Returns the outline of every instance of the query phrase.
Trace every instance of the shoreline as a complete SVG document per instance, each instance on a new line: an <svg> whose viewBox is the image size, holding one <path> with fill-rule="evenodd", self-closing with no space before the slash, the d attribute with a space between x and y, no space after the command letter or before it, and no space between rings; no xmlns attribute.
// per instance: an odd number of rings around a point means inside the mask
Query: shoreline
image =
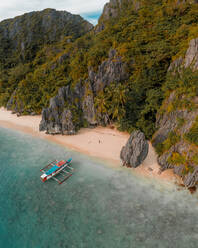
<svg viewBox="0 0 198 248"><path fill-rule="evenodd" d="M161 173L160 173L160 167L157 161L157 155L150 142L149 145L149 152L147 157L143 163L139 167L135 169L130 169L121 166L120 159L119 157L121 149L126 143L129 137L129 133L119 132L118 130L107 127L97 127L93 129L87 128L83 128L75 135L70 136L62 135L49 135L39 131L39 124L42 116L23 116L17 117L17 115L12 113L0 107L0 126L6 128L16 130L32 135L32 136L48 140L76 151L101 160L105 160L111 163L109 166L115 169L121 169L129 171L131 173L135 173L138 177L138 175L149 178L153 178L168 183L174 183L179 184L181 183L181 179L173 173L172 169L167 170Z"/></svg>

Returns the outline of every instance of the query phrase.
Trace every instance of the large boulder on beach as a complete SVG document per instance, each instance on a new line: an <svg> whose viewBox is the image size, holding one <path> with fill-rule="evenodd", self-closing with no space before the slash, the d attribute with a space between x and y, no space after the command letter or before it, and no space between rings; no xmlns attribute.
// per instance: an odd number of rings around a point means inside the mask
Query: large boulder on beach
<svg viewBox="0 0 198 248"><path fill-rule="evenodd" d="M137 130L137 131L132 132L132 133L129 139L126 144L122 149L120 155L121 160L124 166L126 165L126 166L135 168L139 166L146 158L148 154L149 146L148 142L146 141L144 133L141 133L143 132Z"/></svg>

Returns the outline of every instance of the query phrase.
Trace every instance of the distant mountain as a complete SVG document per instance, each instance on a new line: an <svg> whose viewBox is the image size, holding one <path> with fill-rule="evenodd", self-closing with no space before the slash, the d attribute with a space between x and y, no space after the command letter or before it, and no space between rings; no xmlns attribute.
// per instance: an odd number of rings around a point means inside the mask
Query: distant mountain
<svg viewBox="0 0 198 248"><path fill-rule="evenodd" d="M83 35L92 29L93 25L86 21L78 15L73 15L65 11L57 11L54 9L44 9L46 10L28 13L17 17L0 22L0 104L4 106L17 87L18 83L27 75L27 73L33 70L32 63L38 51L47 45L52 45L59 41L67 40L68 43Z"/></svg>
<svg viewBox="0 0 198 248"><path fill-rule="evenodd" d="M38 50L45 44L51 44L60 40L67 36L71 36L73 40L84 34L93 28L93 26L78 15L73 15L65 11L57 11L54 9L46 9L42 11L33 12L29 13L10 19L0 22L0 42L1 46L0 55L0 61L1 67L6 68L12 67L19 62L23 62L30 61L35 55Z"/></svg>

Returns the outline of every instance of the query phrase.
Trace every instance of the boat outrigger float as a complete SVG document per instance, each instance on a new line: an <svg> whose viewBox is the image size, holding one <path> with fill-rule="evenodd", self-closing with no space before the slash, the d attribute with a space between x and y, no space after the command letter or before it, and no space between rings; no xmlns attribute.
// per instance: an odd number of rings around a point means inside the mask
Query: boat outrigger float
<svg viewBox="0 0 198 248"><path fill-rule="evenodd" d="M70 177L72 176L74 169L70 166L72 159L70 159L66 161L66 160L57 161L57 160L54 161L49 164L39 171L43 172L43 174L41 176L41 180L44 182L52 178L60 184L61 184L65 181ZM59 176L58 175L62 176L62 179L60 180L55 177L55 176Z"/></svg>

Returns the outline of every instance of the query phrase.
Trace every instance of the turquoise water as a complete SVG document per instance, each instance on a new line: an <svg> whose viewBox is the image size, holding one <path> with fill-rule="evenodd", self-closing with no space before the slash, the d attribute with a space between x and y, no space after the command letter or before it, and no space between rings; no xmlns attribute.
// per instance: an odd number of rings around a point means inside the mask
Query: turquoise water
<svg viewBox="0 0 198 248"><path fill-rule="evenodd" d="M158 183L139 178L124 171L117 171L109 168L100 162L83 155L73 152L54 144L17 132L0 128L0 248L49 248L53 247L68 248L153 248L158 247L177 248L198 248L198 195L191 196L187 191L178 191L174 186L166 187ZM51 160L64 158L69 155L73 157L73 166L76 170L75 175L60 186L54 180L44 183L40 181L40 168Z"/></svg>

